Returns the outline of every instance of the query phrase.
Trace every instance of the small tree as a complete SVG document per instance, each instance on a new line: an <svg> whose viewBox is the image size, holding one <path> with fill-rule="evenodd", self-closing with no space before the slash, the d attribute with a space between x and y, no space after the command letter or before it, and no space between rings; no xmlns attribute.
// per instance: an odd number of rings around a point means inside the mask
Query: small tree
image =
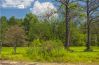
<svg viewBox="0 0 99 65"><path fill-rule="evenodd" d="M25 32L22 27L20 27L16 25L11 27L6 31L5 36L5 42L9 44L11 44L11 42L14 48L14 52L16 55L16 48L18 44L25 43L26 35L25 37Z"/></svg>

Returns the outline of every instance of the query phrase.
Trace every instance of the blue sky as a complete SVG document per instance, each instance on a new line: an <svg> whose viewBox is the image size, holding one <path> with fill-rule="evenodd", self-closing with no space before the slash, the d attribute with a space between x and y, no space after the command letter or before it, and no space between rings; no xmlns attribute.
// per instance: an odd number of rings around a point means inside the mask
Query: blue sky
<svg viewBox="0 0 99 65"><path fill-rule="evenodd" d="M17 18L23 18L28 12L32 12L34 14L38 16L45 16L46 18L46 14L53 13L50 11L55 10L52 12L57 11L57 6L55 5L60 3L51 2L55 0L0 0L0 16L6 16L8 18L12 17L10 16L15 16ZM57 16L57 14L52 15L55 16ZM82 3L82 5L86 5L84 4Z"/></svg>
<svg viewBox="0 0 99 65"><path fill-rule="evenodd" d="M27 13L32 11L30 11L30 8L33 8L33 6L35 2L34 2L33 1L30 3L29 1L28 3L24 2L25 4L24 7L22 5L20 5L21 6L21 8L18 8L16 5L18 4L14 2L15 4L12 4L13 2L12 0L0 0L0 16L6 16L8 18L12 16L15 16L15 17L20 18L24 17L26 14ZM48 2L52 3L51 0L38 0L40 3L43 3L45 2L48 1ZM22 1L26 1L26 0L22 0ZM19 2L19 4L21 3ZM29 6L28 6L29 3ZM18 2L18 0L17 1ZM20 0L19 0L20 1ZM28 1L28 0L27 0ZM16 4L16 5L15 4ZM23 8L22 7L23 7Z"/></svg>

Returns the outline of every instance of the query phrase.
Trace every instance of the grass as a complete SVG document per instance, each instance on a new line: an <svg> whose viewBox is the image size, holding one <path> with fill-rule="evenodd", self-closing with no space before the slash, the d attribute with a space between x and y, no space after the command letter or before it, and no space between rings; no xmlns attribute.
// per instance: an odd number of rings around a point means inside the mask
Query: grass
<svg viewBox="0 0 99 65"><path fill-rule="evenodd" d="M25 47L18 47L17 50L17 54L13 54L13 47L3 47L2 54L1 52L0 59L3 60L7 60L22 61L31 61L46 62L70 62L74 63L78 62L87 63L94 63L92 62L97 63L99 63L99 47L92 47L94 51L92 52L84 52L85 47L71 47L72 50L74 50L74 52L69 52L62 48L61 48L57 51L58 50L53 50L50 52L46 52L47 53L44 52L38 52L38 50L41 51L41 49L36 50L38 49L37 48L33 50L31 48ZM43 54L45 53L45 55Z"/></svg>

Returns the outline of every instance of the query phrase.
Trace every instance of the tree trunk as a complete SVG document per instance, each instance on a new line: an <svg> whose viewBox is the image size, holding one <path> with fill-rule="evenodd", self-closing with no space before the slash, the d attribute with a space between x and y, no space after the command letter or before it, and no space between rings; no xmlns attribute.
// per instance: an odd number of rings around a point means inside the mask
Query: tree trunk
<svg viewBox="0 0 99 65"><path fill-rule="evenodd" d="M66 0L67 5L66 6L66 16L65 20L66 24L66 37L65 48L69 48L70 42L70 37L69 39L70 35L70 31L69 20L69 10L68 6L69 0Z"/></svg>
<svg viewBox="0 0 99 65"><path fill-rule="evenodd" d="M91 39L90 30L90 25L87 25L87 41L86 45L87 49L85 50L90 50L91 43Z"/></svg>
<svg viewBox="0 0 99 65"><path fill-rule="evenodd" d="M15 41L14 46L14 54L16 54L16 45L17 43Z"/></svg>
<svg viewBox="0 0 99 65"><path fill-rule="evenodd" d="M30 47L30 42L28 42L28 47Z"/></svg>
<svg viewBox="0 0 99 65"><path fill-rule="evenodd" d="M2 51L2 41L0 41L0 55Z"/></svg>
<svg viewBox="0 0 99 65"><path fill-rule="evenodd" d="M86 47L86 51L91 51L91 46L90 48L91 44L91 36L90 25L90 21L89 12L90 14L89 9L89 0L87 0L87 38Z"/></svg>

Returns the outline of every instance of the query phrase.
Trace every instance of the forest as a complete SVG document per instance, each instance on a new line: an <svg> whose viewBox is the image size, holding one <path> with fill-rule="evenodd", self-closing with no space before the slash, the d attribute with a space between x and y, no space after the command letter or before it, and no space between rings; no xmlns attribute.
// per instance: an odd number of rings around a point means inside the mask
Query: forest
<svg viewBox="0 0 99 65"><path fill-rule="evenodd" d="M39 16L39 17L34 14L30 12L29 12L22 18L18 18L14 16L12 16L9 18L8 18L5 16L1 16L0 19L0 59L3 60L13 60L20 61L18 60L24 61L51 62L87 62L89 63L94 62L98 63L99 61L99 0L72 0L74 1L68 0L55 0L52 2L59 3L61 4L59 6L58 4L58 9L57 11L53 11L53 9L51 13L48 13L44 16ZM51 17L51 15L55 14L57 13L59 14L58 18ZM17 60L16 58L17 56Z"/></svg>

